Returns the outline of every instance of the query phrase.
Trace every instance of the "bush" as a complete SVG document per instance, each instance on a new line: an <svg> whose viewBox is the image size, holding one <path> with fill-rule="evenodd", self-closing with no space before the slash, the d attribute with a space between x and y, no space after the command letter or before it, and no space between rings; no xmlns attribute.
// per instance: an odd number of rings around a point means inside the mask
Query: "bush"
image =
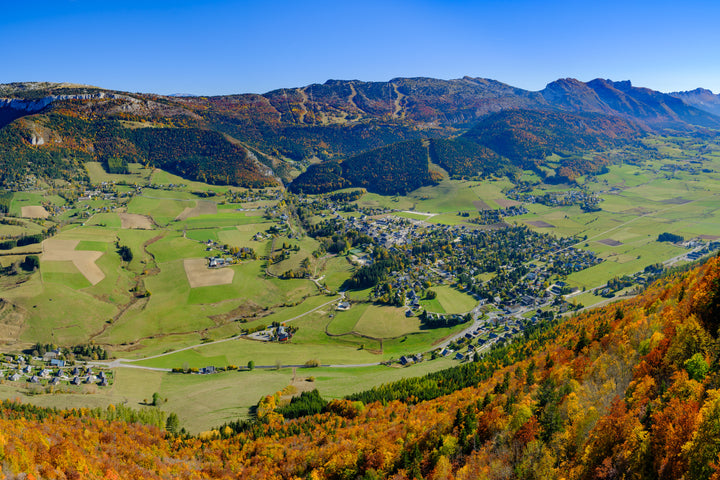
<svg viewBox="0 0 720 480"><path fill-rule="evenodd" d="M35 269L40 267L39 258L37 255L27 255L21 265L23 270L28 271L34 271Z"/></svg>
<svg viewBox="0 0 720 480"><path fill-rule="evenodd" d="M119 247L117 251L123 261L129 262L133 260L133 255L131 249L127 246L123 246L125 245Z"/></svg>

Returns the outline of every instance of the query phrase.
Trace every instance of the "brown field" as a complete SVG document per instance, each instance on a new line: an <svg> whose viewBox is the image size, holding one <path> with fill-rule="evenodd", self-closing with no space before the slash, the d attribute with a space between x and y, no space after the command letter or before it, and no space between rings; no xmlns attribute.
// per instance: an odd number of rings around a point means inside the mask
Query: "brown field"
<svg viewBox="0 0 720 480"><path fill-rule="evenodd" d="M481 200L477 200L472 202L478 211L486 210L490 210L492 209L485 201Z"/></svg>
<svg viewBox="0 0 720 480"><path fill-rule="evenodd" d="M494 199L495 202L502 208L506 208L519 205L522 203L520 202L509 199Z"/></svg>
<svg viewBox="0 0 720 480"><path fill-rule="evenodd" d="M719 236L711 235L700 235L698 236L700 239L714 241L720 238Z"/></svg>
<svg viewBox="0 0 720 480"><path fill-rule="evenodd" d="M43 261L72 261L75 266L87 279L91 284L95 285L104 279L105 275L95 263L105 252L91 251L79 251L75 250L80 240L70 240L48 239L42 242L43 251L42 258Z"/></svg>
<svg viewBox="0 0 720 480"><path fill-rule="evenodd" d="M233 282L234 272L232 269L227 267L221 268L208 268L206 259L200 258L184 259L184 266L189 283L191 288L229 284Z"/></svg>
<svg viewBox="0 0 720 480"><path fill-rule="evenodd" d="M196 206L192 208L188 207L175 218L179 221L184 220L192 217L196 217L201 215L212 214L217 214L217 203L209 201L205 201L199 200Z"/></svg>
<svg viewBox="0 0 720 480"><path fill-rule="evenodd" d="M22 206L21 209L21 217L28 218L48 218L50 215L43 206Z"/></svg>
<svg viewBox="0 0 720 480"><path fill-rule="evenodd" d="M24 311L19 307L0 298L0 343L9 343L17 341L23 328L27 312Z"/></svg>
<svg viewBox="0 0 720 480"><path fill-rule="evenodd" d="M153 227L153 221L148 216L137 214L122 213L118 213L121 220L121 229L142 229L151 230Z"/></svg>
<svg viewBox="0 0 720 480"><path fill-rule="evenodd" d="M555 228L555 226L549 223L548 223L544 221L538 220L536 221L526 221L526 223L539 228Z"/></svg>
<svg viewBox="0 0 720 480"><path fill-rule="evenodd" d="M623 245L623 243L616 240L610 239L606 239L598 240L598 243L601 243L613 247Z"/></svg>

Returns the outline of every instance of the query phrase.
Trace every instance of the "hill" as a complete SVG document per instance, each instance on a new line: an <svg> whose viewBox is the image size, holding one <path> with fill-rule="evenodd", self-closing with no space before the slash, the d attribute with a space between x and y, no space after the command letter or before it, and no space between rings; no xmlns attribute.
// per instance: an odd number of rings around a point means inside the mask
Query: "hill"
<svg viewBox="0 0 720 480"><path fill-rule="evenodd" d="M387 82L371 82L330 80L321 84L272 91L262 95L251 94L210 97L179 97L121 92L80 85L40 83L23 83L0 85L0 165L3 171L2 184L13 187L29 174L51 178L80 179L86 176L82 164L89 160L102 162L108 169L122 172L128 162L139 162L160 167L189 179L251 187L288 183L318 160L343 164L344 180L380 193L389 191L373 172L380 166L397 192L432 183L428 170L411 161L407 181L397 175L405 167L404 158L414 159L418 140L429 147L430 158L455 176L501 174L513 167L544 166L543 154L574 154L630 142L647 133L700 133L703 128L720 129L720 119L702 108L699 95L672 96L620 82L598 79L586 83L573 79L556 80L539 92L530 92L492 80L466 77L461 79L397 78ZM574 164L568 178L594 171L597 162L586 166ZM554 139L540 148L529 147L546 129Z"/></svg>
<svg viewBox="0 0 720 480"><path fill-rule="evenodd" d="M0 448L4 474L14 476L22 472L45 478L238 478L429 478L438 479L515 478L668 478L705 479L718 477L720 403L717 335L720 304L720 262L714 257L702 266L662 279L638 297L529 330L521 340L496 348L480 360L418 379L407 379L348 399L329 402L321 413L286 421L276 408L277 396L266 397L258 404L258 422L229 424L195 438L165 433L155 427L117 420L125 418L158 425L158 416L131 415L124 409L52 411L5 401L0 408ZM168 421L167 428L177 430L177 424Z"/></svg>
<svg viewBox="0 0 720 480"><path fill-rule="evenodd" d="M720 115L720 95L716 95L712 91L705 89L700 88L690 91L669 93L670 95L681 100L686 104L708 112L714 115Z"/></svg>

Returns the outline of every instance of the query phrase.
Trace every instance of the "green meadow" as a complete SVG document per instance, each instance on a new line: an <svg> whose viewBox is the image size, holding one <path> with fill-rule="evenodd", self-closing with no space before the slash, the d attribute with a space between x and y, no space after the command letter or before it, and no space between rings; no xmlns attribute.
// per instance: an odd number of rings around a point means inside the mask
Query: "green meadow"
<svg viewBox="0 0 720 480"><path fill-rule="evenodd" d="M118 200L77 201L70 210L47 220L22 219L23 225L0 225L0 236L39 232L58 223L57 239L78 241L74 253L102 254L94 264L105 276L93 286L73 260L41 260L39 272L25 274L28 280L3 290L2 297L16 304L25 317L20 334L11 348L21 349L37 341L71 345L93 342L106 346L115 357L137 360L137 366L172 368L255 364L270 367L208 376L173 374L133 369L118 369L115 384L107 390L30 397L15 387L0 384L0 398L20 397L44 406L102 406L123 401L138 406L155 392L168 399L163 408L178 413L185 427L194 433L246 415L261 396L278 391L299 378L314 376L312 384L327 398L336 398L399 378L433 371L455 364L451 359L439 359L408 368L377 366L305 369L288 367L313 360L325 365L355 365L372 364L428 350L464 328L422 330L418 317L405 317L405 309L367 303L368 291L345 292L352 302L349 311L336 311L339 294L324 294L311 279L282 280L276 276L298 268L307 257L312 275L336 293L355 270L348 256L317 253L320 243L306 236L277 236L274 246L266 231L282 222L265 217L265 208L279 206L274 196L239 203L246 190L189 182L166 172L130 164L130 175L108 175L99 163L86 165L91 182L124 182L114 188L128 196ZM586 305L605 300L588 292L616 276L630 274L687 252L684 248L656 240L665 231L687 238L720 236L720 150L704 150L674 139L658 137L646 141L654 156L610 166L605 173L583 177L578 185L545 185L535 171L520 174L536 195L582 188L599 196L598 211L585 213L579 205L563 206L527 204L528 214L504 219L551 235L576 237L576 247L596 252L605 262L566 277L571 286L587 290L571 300ZM394 215L435 224L477 226L467 222L483 209L498 209L511 204L512 182L504 178L483 181L446 179L403 196L389 197L367 193L354 203L354 209L377 208L392 209ZM223 245L252 248L260 258L224 268L233 273L230 283L191 287L184 261L218 254L216 248L207 249L207 239ZM477 300L447 285L433 285L437 298L420 302L428 312L460 315L474 309ZM245 329L269 326L273 321L299 328L289 343L233 339ZM9 213L19 215L22 206L48 204L65 205L64 198L35 191L14 193ZM151 230L123 229L119 212L150 216L155 223ZM199 201L217 203L217 212L176 220L186 209L196 207ZM12 250L0 260L4 267L42 248L38 244ZM282 243L300 247L281 262L269 266L265 255L279 253ZM120 258L116 245L129 246L134 258L127 263ZM710 172L701 173L688 167L691 159ZM146 186L137 196L133 184ZM180 187L149 188L172 184ZM341 213L358 216L358 211Z"/></svg>

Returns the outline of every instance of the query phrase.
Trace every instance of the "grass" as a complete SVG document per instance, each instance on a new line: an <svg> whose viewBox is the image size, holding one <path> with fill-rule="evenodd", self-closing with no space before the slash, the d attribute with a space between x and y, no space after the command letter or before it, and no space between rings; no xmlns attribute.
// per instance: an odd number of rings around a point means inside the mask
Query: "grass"
<svg viewBox="0 0 720 480"><path fill-rule="evenodd" d="M127 209L128 213L148 215L158 224L165 226L176 218L186 207L194 205L193 200L159 199L151 198L144 196L135 196L129 203Z"/></svg>
<svg viewBox="0 0 720 480"><path fill-rule="evenodd" d="M334 308L328 310L332 312L327 315L333 315L332 319L329 320L327 327L328 333L335 335L346 334L352 332L355 328L358 322L368 309L371 304L365 303L355 304L348 310L344 311L335 310Z"/></svg>
<svg viewBox="0 0 720 480"><path fill-rule="evenodd" d="M380 338L389 338L396 337L420 331L420 320L416 317L406 317L404 308L369 305L357 322L354 329L359 333L373 337Z"/></svg>
<svg viewBox="0 0 720 480"><path fill-rule="evenodd" d="M115 213L97 213L85 221L84 224L88 226L98 226L117 229L121 229L121 221L119 216Z"/></svg>
<svg viewBox="0 0 720 480"><path fill-rule="evenodd" d="M300 247L297 252L291 250L288 258L269 267L268 271L273 274L280 275L287 271L299 269L303 260L307 258L313 260L312 252L318 249L320 243L311 237L305 237L301 239L291 239L284 237L278 237L275 243L276 251L278 254L283 244Z"/></svg>
<svg viewBox="0 0 720 480"><path fill-rule="evenodd" d="M83 240L78 243L75 249L76 250L90 251L94 251L107 252L111 246L106 242L94 241L89 241Z"/></svg>
<svg viewBox="0 0 720 480"><path fill-rule="evenodd" d="M421 304L427 310L434 313L440 313L455 314L466 313L473 309L478 304L474 298L451 287L443 285L431 287L437 293L437 297L432 300L421 300Z"/></svg>
<svg viewBox="0 0 720 480"><path fill-rule="evenodd" d="M148 230L133 230L127 229L118 231L117 235L120 245L124 245L129 247L133 255L133 259L129 265L130 270L136 272L141 272L147 265L151 261L151 257L146 253L143 247L144 243L157 236L159 232Z"/></svg>
<svg viewBox="0 0 720 480"><path fill-rule="evenodd" d="M224 228L217 231L219 241L223 243L240 247L243 246L249 246L257 250L256 246L261 244L252 240L252 238L255 234L266 231L270 226L266 223L250 223Z"/></svg>
<svg viewBox="0 0 720 480"><path fill-rule="evenodd" d="M40 270L43 282L62 284L72 289L77 290L91 286L91 283L82 275L71 261L50 261L48 262L42 262Z"/></svg>
<svg viewBox="0 0 720 480"><path fill-rule="evenodd" d="M3 293L4 297L8 298L29 312L21 337L23 341L34 342L38 341L62 344L78 344L86 342L89 334L100 330L106 319L110 318L117 312L117 307L103 302L98 302L97 299L81 290L74 289L77 285L69 286L67 277L61 282L50 281L40 283L40 274L36 274L30 281L18 288ZM73 312L72 316L67 314Z"/></svg>
<svg viewBox="0 0 720 480"><path fill-rule="evenodd" d="M98 185L103 182L126 183L132 184L134 183L144 185L148 184L150 180L151 169L143 168L142 164L132 163L128 164L129 174L113 174L107 173L100 162L85 162L84 164L89 176L91 184Z"/></svg>
<svg viewBox="0 0 720 480"><path fill-rule="evenodd" d="M222 213L205 215L201 215L177 222L173 227L177 229L202 229L224 227L234 227L239 225L270 223L272 222L260 216L247 216L242 212L237 212L233 211L229 212L223 211ZM269 228L268 224L265 228Z"/></svg>
<svg viewBox="0 0 720 480"><path fill-rule="evenodd" d="M238 208L263 208L277 201L219 205L218 213L176 222L174 217L199 199L189 190L227 190L189 182L155 169L152 182L184 184L176 190L145 189L145 195L131 199L128 212L151 215L162 227L150 231L122 230L116 213L97 213L81 225L64 226L58 238L79 240L78 249L106 252L97 262L107 278L92 287L71 262L42 262L40 272L31 275L26 283L4 291L2 296L18 304L27 314L21 342L82 343L106 326L107 330L94 341L115 345L117 356L136 358L198 344L204 339L223 339L239 333L242 328L288 321L300 328L289 345L238 340L212 344L140 362L144 365L168 367L245 364L251 359L258 365L301 365L311 358L326 364L370 363L429 350L433 345L467 325L439 330L420 330L418 318L405 318L404 310L356 302L348 312L334 311L333 297L321 295L309 280L284 281L264 276L263 261L246 262L233 268L236 274L231 285L190 289L182 260L207 256L202 240L210 239L236 246L249 246L263 256L270 241L253 242L252 237L272 225L257 212L238 212ZM556 207L528 204L529 214L508 219L509 223L541 220L556 225L551 229L537 229L557 235L588 236L578 244L606 259L605 263L568 276L570 286L592 288L615 276L631 273L685 251L672 245L654 241L664 230L685 236L720 235L720 188L719 174L697 175L661 172L660 167L681 161L686 152L661 139L659 143L671 157L654 159L645 166L617 165L606 174L587 178L588 187L603 198L602 211L586 213L576 206ZM90 395L40 396L37 401L71 405L112 403L122 400L137 404L157 391L168 399L167 410L176 410L191 431L199 431L245 414L260 396L280 389L289 382L291 370L234 372L207 377L171 375L120 368L113 391ZM436 187L425 187L400 198L365 194L357 204L436 213L430 222L456 225L468 219L457 215L457 211L475 212L478 199L497 209L510 184L506 179L483 182L444 180ZM326 398L335 398L401 377L423 373L455 363L444 358L405 369L382 367L298 370L317 377L316 384ZM475 306L475 299L448 286L436 286L437 299L422 302L429 311L464 314ZM311 258L314 272L332 290L338 290L355 268L343 257ZM279 272L295 267L318 246L313 239L277 239L301 246L301 251L272 269ZM112 325L107 323L128 301L137 274L153 295L139 300ZM49 201L59 204L63 200L35 192L16 194L14 208ZM135 257L129 265L122 263L113 246L116 240L130 247ZM143 244L158 235L163 238L147 247L159 266L159 273L141 274L155 265L150 254L144 253ZM259 319L244 311L246 323L234 321L251 301L258 306ZM585 305L605 300L586 292L572 298ZM93 200L80 206L116 208L112 201ZM706 165L720 172L720 155L707 155ZM52 223L27 221L26 231L38 231ZM566 186L538 186L535 193L562 191ZM368 291L348 292L355 300L366 300ZM623 243L614 247L597 242L608 237ZM428 219L422 214L397 214L407 218ZM354 331L380 340L347 334ZM95 171L90 178L98 179L105 173ZM678 204L676 198L688 199L692 203ZM2 385L0 395L10 395ZM620 189L609 191L614 182ZM0 234L11 231L1 226Z"/></svg>
<svg viewBox="0 0 720 480"><path fill-rule="evenodd" d="M21 214L21 208L24 206L34 206L41 205L44 200L42 193L30 192L15 192L11 201L9 211L10 215L19 217Z"/></svg>

